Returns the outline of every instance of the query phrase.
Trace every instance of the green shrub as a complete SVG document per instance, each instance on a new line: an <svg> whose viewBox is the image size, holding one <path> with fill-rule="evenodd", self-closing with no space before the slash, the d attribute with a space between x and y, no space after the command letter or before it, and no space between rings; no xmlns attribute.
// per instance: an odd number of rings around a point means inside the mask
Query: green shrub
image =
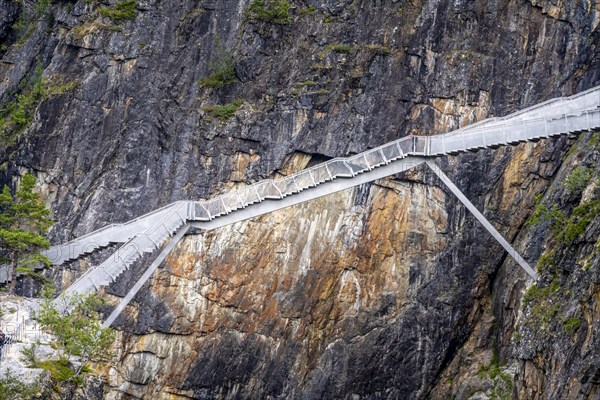
<svg viewBox="0 0 600 400"><path fill-rule="evenodd" d="M337 43L339 44L329 44L321 51L320 56L321 59L325 58L328 54L332 51L339 53L348 53L350 52L352 48L350 45L345 44L341 44Z"/></svg>
<svg viewBox="0 0 600 400"><path fill-rule="evenodd" d="M50 96L59 96L74 90L78 85L76 81L59 82L57 79L49 81L43 78L43 69L41 65L37 65L34 75L20 93L15 96L14 100L5 105L0 113L0 141L5 146L9 146L13 144L21 133L30 125L37 109L40 104Z"/></svg>
<svg viewBox="0 0 600 400"><path fill-rule="evenodd" d="M114 22L122 22L128 20L134 20L137 15L137 0L127 0L116 3L113 7L100 7L100 16L106 17L110 19Z"/></svg>
<svg viewBox="0 0 600 400"><path fill-rule="evenodd" d="M563 184L570 194L574 194L578 195L585 189L593 177L594 175L594 170L590 168L582 167L581 166L576 168L568 175Z"/></svg>
<svg viewBox="0 0 600 400"><path fill-rule="evenodd" d="M208 77L199 80L199 84L204 87L219 88L223 86L231 84L237 81L233 57L231 51L217 43L215 56L209 63L209 69L211 73Z"/></svg>
<svg viewBox="0 0 600 400"><path fill-rule="evenodd" d="M40 17L46 14L51 3L51 0L37 0L34 4L34 10L37 17Z"/></svg>
<svg viewBox="0 0 600 400"><path fill-rule="evenodd" d="M551 233L557 235L563 227L567 219L564 213L559 209L557 205L553 205L550 209L541 201L542 194L540 192L535 199L536 205L534 211L525 224L527 227L535 225L542 221L549 221Z"/></svg>
<svg viewBox="0 0 600 400"><path fill-rule="evenodd" d="M62 357L57 360L45 360L37 363L34 367L46 370L50 372L51 379L55 382L64 382L73 379L77 373L70 366L68 358Z"/></svg>
<svg viewBox="0 0 600 400"><path fill-rule="evenodd" d="M566 244L572 243L576 239L580 237L585 231L591 222L600 215L600 200L593 201L581 204L573 210L572 214L561 227L560 231L557 232L556 239L560 242Z"/></svg>
<svg viewBox="0 0 600 400"><path fill-rule="evenodd" d="M20 12L18 17L11 27L16 39L16 44L19 45L23 44L34 33L38 26L38 21L44 16L49 28L54 24L54 15L49 7L51 3L51 0L37 0L26 5L22 0L17 1L22 4Z"/></svg>
<svg viewBox="0 0 600 400"><path fill-rule="evenodd" d="M201 107L201 110L205 111L210 117L217 118L221 120L226 120L234 116L235 113L238 109L244 102L244 100L239 99L224 105L212 105Z"/></svg>
<svg viewBox="0 0 600 400"><path fill-rule="evenodd" d="M11 25L11 29L17 38L21 39L23 36L27 35L29 30L33 27L33 23L31 18L29 14L28 14L26 10L22 10L15 22Z"/></svg>
<svg viewBox="0 0 600 400"><path fill-rule="evenodd" d="M45 82L42 77L43 69L39 64L34 75L27 86L22 90L21 94L16 95L15 100L9 103L0 114L0 139L4 145L12 145L18 136L30 123L39 104L45 97Z"/></svg>
<svg viewBox="0 0 600 400"><path fill-rule="evenodd" d="M29 367L33 367L37 365L39 362L39 360L36 353L37 353L37 346L39 346L35 343L33 343L28 347L24 347L21 351L22 356L20 360L26 365Z"/></svg>
<svg viewBox="0 0 600 400"><path fill-rule="evenodd" d="M55 300L55 288L48 286L43 289L43 299L35 317L44 331L50 333L53 337L53 345L59 352L60 360L48 360L38 363L38 367L49 370L56 382L68 381L78 383L79 375L84 372L87 364L91 361L107 361L111 356L110 347L114 339L114 332L109 328L103 328L99 311L104 303L97 293L86 296L76 294L69 296L62 295ZM73 370L69 361L76 357L79 362L79 366ZM60 303L57 309L55 301Z"/></svg>
<svg viewBox="0 0 600 400"><path fill-rule="evenodd" d="M581 320L578 318L569 318L565 320L564 320L562 324L563 327L566 332L570 334L574 334L579 328L581 324Z"/></svg>
<svg viewBox="0 0 600 400"><path fill-rule="evenodd" d="M5 400L32 400L39 397L37 395L40 389L38 383L34 383L33 385L25 384L8 369L3 376L0 376L0 399Z"/></svg>
<svg viewBox="0 0 600 400"><path fill-rule="evenodd" d="M291 23L290 9L290 5L287 0L254 0L250 3L249 10L249 15L253 18L259 21L264 21L280 25L285 25Z"/></svg>

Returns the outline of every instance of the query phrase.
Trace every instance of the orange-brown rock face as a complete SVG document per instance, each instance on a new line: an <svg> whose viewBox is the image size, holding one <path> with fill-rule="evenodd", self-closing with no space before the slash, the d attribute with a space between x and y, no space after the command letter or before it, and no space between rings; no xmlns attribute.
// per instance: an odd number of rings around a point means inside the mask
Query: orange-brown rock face
<svg viewBox="0 0 600 400"><path fill-rule="evenodd" d="M122 363L157 373L145 392L166 397L164 383L180 387L192 387L205 379L222 381L225 388L231 389L237 380L247 390L257 390L275 380L279 370L289 385L302 387L314 381L331 348L338 346L354 347L364 341L362 337L394 324L399 314L411 298L411 279L422 279L422 273L414 269L433 262L447 244L447 217L444 192L439 188L417 183L385 181L368 187L345 191L268 215L254 221L247 221L204 234L187 236L169 258L165 269L152 281L151 294L165 302L173 318L171 329L176 334L174 342L167 345L163 334L150 334L129 339L130 352ZM243 375L255 375L256 383L243 382ZM115 379L114 385L131 378L126 373ZM154 312L142 305L138 316ZM233 359L228 361L221 353L224 349ZM361 366L356 363L352 368L359 371ZM355 364L355 360L346 359L345 363ZM224 341L230 345L219 350ZM245 360L240 366L234 360ZM348 367L330 365L335 369ZM137 380L148 383L144 377Z"/></svg>
<svg viewBox="0 0 600 400"><path fill-rule="evenodd" d="M424 167L394 179L386 179L213 231L187 235L119 321L118 360L107 374L105 398L118 399L130 397L163 399L312 398L469 398L468 393L510 394L515 379L522 379L523 394L533 386L538 393L548 390L539 366L541 357L518 359L510 355L519 349L511 338L529 316L520 313L520 296L528 278L483 229ZM525 230L528 240L513 239L523 235L522 227L537 194L546 188L552 175L563 176L569 171L557 170L564 140L451 158L442 166L526 258L538 257L542 243L534 241L535 231ZM305 166L310 157L298 155L289 159L285 174Z"/></svg>
<svg viewBox="0 0 600 400"><path fill-rule="evenodd" d="M121 322L129 325L119 339L121 361L115 364L109 379L108 398L120 399L126 394L159 398L405 398L426 396L442 366L451 360L458 344L466 339L488 305L485 293L488 282L487 273L501 264L505 253L443 188L424 167L407 173L402 180L386 179L210 232L188 235L176 248ZM497 227L511 238L527 214L523 211L515 212L520 204L529 204L545 182L531 176L532 169L549 168L548 163L528 163L533 158L540 158L546 146L529 144L512 151L503 150L478 157L480 161L498 164L512 152L505 174L484 196L489 217L506 223ZM444 167L463 185L477 191L482 186L471 181L470 163L475 157L465 156ZM487 339L475 357L482 366L491 355ZM506 267L514 276L523 276L510 261ZM428 378L423 381L413 379L417 375Z"/></svg>

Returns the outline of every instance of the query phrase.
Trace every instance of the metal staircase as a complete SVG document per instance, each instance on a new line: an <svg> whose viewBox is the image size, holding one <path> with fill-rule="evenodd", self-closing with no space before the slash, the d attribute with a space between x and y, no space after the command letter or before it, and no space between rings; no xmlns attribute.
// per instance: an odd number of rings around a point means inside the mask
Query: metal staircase
<svg viewBox="0 0 600 400"><path fill-rule="evenodd" d="M193 226L207 230L213 229L270 212L403 171L436 157L532 141L585 131L600 129L600 86L570 97L554 99L500 118L491 118L446 134L431 136L408 136L350 157L336 158L277 180L264 180L206 201L179 201L123 224L113 224L59 246L52 247L46 254L54 265L60 265L114 243L124 243L115 253L101 264L91 268L63 293L89 293L113 282L145 253L155 252L170 238L184 227ZM0 283L7 280L0 267ZM527 272L535 278L536 273Z"/></svg>
<svg viewBox="0 0 600 400"><path fill-rule="evenodd" d="M180 229L190 217L189 210L190 202L180 201L165 208L152 218L152 224L142 231L136 234L122 246L110 257L99 265L91 268L67 289L72 293L87 294L113 282L145 253L152 253L160 248L163 243Z"/></svg>
<svg viewBox="0 0 600 400"><path fill-rule="evenodd" d="M147 214L122 224L111 224L61 245L52 247L44 253L51 261L53 265L61 265L66 262L72 261L77 259L84 255L90 254L99 249L107 246L111 244L122 243L126 242L138 233L150 227L155 219L161 217L170 207L170 205L153 211Z"/></svg>
<svg viewBox="0 0 600 400"><path fill-rule="evenodd" d="M573 113L585 110L591 110L598 107L600 92L599 88L597 87L579 93L570 97L561 97L548 100L515 112L502 117L493 117L474 123L450 133L446 135L458 135L472 130L486 128L503 124L509 122L514 122L532 119L548 117Z"/></svg>

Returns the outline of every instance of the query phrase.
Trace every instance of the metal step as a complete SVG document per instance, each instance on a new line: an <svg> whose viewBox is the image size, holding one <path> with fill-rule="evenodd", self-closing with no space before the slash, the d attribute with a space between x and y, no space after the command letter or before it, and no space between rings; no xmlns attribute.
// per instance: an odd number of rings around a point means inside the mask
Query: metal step
<svg viewBox="0 0 600 400"><path fill-rule="evenodd" d="M114 243L132 244L143 250L127 256L123 263L109 259L96 268L104 268L114 276L125 271L144 253L152 253L189 221L211 221L217 218L236 219L235 215L241 215L240 220L260 214L260 207L250 207L265 201L280 201L291 196L303 197L306 190L319 191L321 185L341 178L362 180L364 175L372 171L412 157L427 157L458 154L467 151L471 152L508 145L515 146L528 141L537 142L543 138L574 134L600 128L600 111L597 104L590 108L589 104L596 95L596 103L600 101L600 86L584 94L549 102L503 118L495 118L443 135L406 137L351 157L333 159L276 181L265 180L205 202L176 202L124 224L111 225L69 242L83 244L82 249L74 249L72 254L61 255L62 262L92 253L105 244ZM106 280L100 278L102 273L91 268L87 277L77 281L76 290L87 290ZM561 112L561 106L569 112Z"/></svg>

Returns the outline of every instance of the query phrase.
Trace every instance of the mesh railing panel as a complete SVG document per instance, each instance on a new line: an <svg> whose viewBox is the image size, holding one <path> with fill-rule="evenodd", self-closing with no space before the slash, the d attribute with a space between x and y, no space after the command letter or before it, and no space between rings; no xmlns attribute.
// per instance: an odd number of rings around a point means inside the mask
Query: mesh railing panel
<svg viewBox="0 0 600 400"><path fill-rule="evenodd" d="M203 211L199 213L196 206L196 219L205 220L228 213L235 209L244 207L252 203L266 199L278 199L337 178L348 178L409 155L436 155L483 148L493 145L498 145L518 142L545 136L556 133L564 133L584 129L594 124L598 117L598 111L590 111L572 115L540 118L529 120L519 120L495 126L481 125L477 128L462 129L460 135L453 133L427 137L421 136L412 136L401 139L350 157L331 160L280 179L262 181L239 190L202 203L208 212Z"/></svg>

